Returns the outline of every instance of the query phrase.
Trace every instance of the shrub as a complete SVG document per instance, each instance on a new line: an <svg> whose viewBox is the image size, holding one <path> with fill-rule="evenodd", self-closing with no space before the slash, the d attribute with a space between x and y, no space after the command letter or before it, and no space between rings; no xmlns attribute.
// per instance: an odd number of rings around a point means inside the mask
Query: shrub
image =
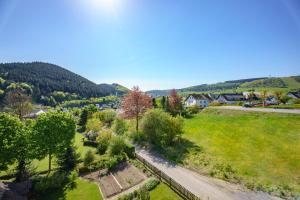
<svg viewBox="0 0 300 200"><path fill-rule="evenodd" d="M116 134L121 135L122 135L128 130L125 120L120 118L116 118L113 125L113 129Z"/></svg>
<svg viewBox="0 0 300 200"><path fill-rule="evenodd" d="M156 188L156 186L160 184L160 181L158 179L154 178L152 179L151 179L145 184L145 188L149 191L150 191Z"/></svg>
<svg viewBox="0 0 300 200"><path fill-rule="evenodd" d="M217 101L214 101L210 103L210 106L221 106L222 104L221 103Z"/></svg>
<svg viewBox="0 0 300 200"><path fill-rule="evenodd" d="M90 131L89 132L85 134L85 137L90 141L96 141L97 136L98 138L99 132L96 132L92 130Z"/></svg>
<svg viewBox="0 0 300 200"><path fill-rule="evenodd" d="M129 158L134 158L135 156L135 147L134 146L130 144L126 144L126 146L124 150L124 151Z"/></svg>
<svg viewBox="0 0 300 200"><path fill-rule="evenodd" d="M94 141L84 140L83 145L86 146L97 147L98 145L98 143Z"/></svg>
<svg viewBox="0 0 300 200"><path fill-rule="evenodd" d="M187 108L187 112L190 114L196 114L200 111L200 107L197 105L192 105L194 106L190 106Z"/></svg>
<svg viewBox="0 0 300 200"><path fill-rule="evenodd" d="M103 130L103 132L102 130L96 140L98 143L97 150L100 155L104 154L106 151L109 145L112 135L111 131L109 130Z"/></svg>
<svg viewBox="0 0 300 200"><path fill-rule="evenodd" d="M84 166L89 167L95 159L94 153L90 150L85 154L84 158L83 163L84 161Z"/></svg>
<svg viewBox="0 0 300 200"><path fill-rule="evenodd" d="M123 152L125 152L125 150L127 146L127 145L123 137L117 136L116 136L112 138L110 142L108 150L109 150L109 154L112 155L119 155Z"/></svg>
<svg viewBox="0 0 300 200"><path fill-rule="evenodd" d="M175 140L177 138L183 133L183 122L181 118L179 117L173 117L169 114L161 110L157 109L155 109L147 111L142 121L142 130L147 140L152 143L159 146L168 146L172 144Z"/></svg>
<svg viewBox="0 0 300 200"><path fill-rule="evenodd" d="M102 122L98 119L93 117L94 118L91 118L87 120L86 129L87 132L91 131L95 132L99 132L102 128L103 126Z"/></svg>
<svg viewBox="0 0 300 200"><path fill-rule="evenodd" d="M115 168L119 162L118 157L116 156L114 156L110 158L106 163L106 168L109 170L111 170Z"/></svg>
<svg viewBox="0 0 300 200"><path fill-rule="evenodd" d="M114 120L116 116L116 112L112 110L106 110L99 112L95 113L95 115L93 115L108 126L112 126L111 125Z"/></svg>
<svg viewBox="0 0 300 200"><path fill-rule="evenodd" d="M50 176L43 176L39 177L35 180L34 181L34 185L33 187L35 192L40 193L44 193L48 190L62 188L64 184L66 184L68 181L69 180L68 175L66 172L61 172L57 171Z"/></svg>

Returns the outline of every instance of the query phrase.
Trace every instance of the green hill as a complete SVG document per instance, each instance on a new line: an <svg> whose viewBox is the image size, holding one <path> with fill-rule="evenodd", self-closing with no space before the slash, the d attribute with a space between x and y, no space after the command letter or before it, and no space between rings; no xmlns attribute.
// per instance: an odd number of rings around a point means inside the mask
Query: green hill
<svg viewBox="0 0 300 200"><path fill-rule="evenodd" d="M16 86L21 83L27 85L30 89L33 94L33 96L38 103L42 96L49 97L52 95L63 96L69 95L71 99L75 99L95 97L99 97L118 94L119 95L126 93L128 89L120 85L116 84L96 84L81 76L63 68L59 66L52 64L40 62L33 62L29 63L6 63L0 64L0 78L1 91L5 91Z"/></svg>
<svg viewBox="0 0 300 200"><path fill-rule="evenodd" d="M212 84L205 84L179 89L176 90L181 94L194 93L206 93L210 92L213 93L236 92L246 91L250 90L254 90L258 91L264 89L271 90L269 91L280 90L286 92L300 89L300 76L293 76L289 77L273 77L269 78L265 77L257 78L244 79L228 81ZM168 95L170 90L152 90L146 92L153 96L157 96Z"/></svg>

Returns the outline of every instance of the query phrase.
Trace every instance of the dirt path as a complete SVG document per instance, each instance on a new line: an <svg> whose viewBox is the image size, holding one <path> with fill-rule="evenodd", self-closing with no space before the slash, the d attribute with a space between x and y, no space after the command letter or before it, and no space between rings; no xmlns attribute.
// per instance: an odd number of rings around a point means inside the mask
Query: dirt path
<svg viewBox="0 0 300 200"><path fill-rule="evenodd" d="M145 159L153 165L165 173L191 192L199 197L204 200L241 200L277 200L281 199L262 192L255 192L247 190L238 185L233 184L217 179L200 175L192 171L187 169L171 163L163 159L159 156L146 150L137 148L136 153Z"/></svg>
<svg viewBox="0 0 300 200"><path fill-rule="evenodd" d="M299 114L300 114L300 109L282 109L266 108L247 108L240 106L216 106L212 108L223 109L237 110L246 111L250 111L261 112L282 113Z"/></svg>

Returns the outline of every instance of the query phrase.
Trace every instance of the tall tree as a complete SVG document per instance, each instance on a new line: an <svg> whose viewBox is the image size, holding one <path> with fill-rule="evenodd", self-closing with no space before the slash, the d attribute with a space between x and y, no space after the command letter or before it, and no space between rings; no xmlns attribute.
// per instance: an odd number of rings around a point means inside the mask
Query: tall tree
<svg viewBox="0 0 300 200"><path fill-rule="evenodd" d="M28 176L26 169L27 164L33 159L35 158L35 153L32 147L30 138L31 130L31 123L27 123L26 125L16 117L10 115L6 113L1 113L0 116L0 169L5 169L10 164L17 162L17 173L16 180L21 181L25 180Z"/></svg>
<svg viewBox="0 0 300 200"><path fill-rule="evenodd" d="M280 103L281 99L282 95L283 95L281 91L275 91L274 94L275 98L276 96L277 101L279 101Z"/></svg>
<svg viewBox="0 0 300 200"><path fill-rule="evenodd" d="M52 171L51 170L51 164L53 156L58 156L62 152L64 152L67 148L71 146L75 133L76 126L74 118L70 114L62 112L50 112L40 115L36 121L34 128L33 139L35 142L36 151L39 152L39 158L41 159L48 155L49 159L49 165L48 172Z"/></svg>
<svg viewBox="0 0 300 200"><path fill-rule="evenodd" d="M157 107L156 99L154 98L152 98L152 105L154 108L158 108Z"/></svg>
<svg viewBox="0 0 300 200"><path fill-rule="evenodd" d="M183 107L182 103L182 99L181 96L178 95L175 89L171 90L170 94L169 99L168 99L171 112L172 113L175 115L180 114L181 114Z"/></svg>
<svg viewBox="0 0 300 200"><path fill-rule="evenodd" d="M124 112L124 117L129 118L135 118L136 120L136 131L138 132L139 123L139 119L144 113L147 109L152 107L152 101L150 97L141 91L140 91L139 87L136 86L125 96L122 103L122 107Z"/></svg>
<svg viewBox="0 0 300 200"><path fill-rule="evenodd" d="M166 98L165 96L162 96L161 100L160 98L160 103L163 110L165 110Z"/></svg>
<svg viewBox="0 0 300 200"><path fill-rule="evenodd" d="M12 112L18 115L20 119L23 119L24 115L28 114L32 110L31 99L21 88L16 88L16 89L11 91L7 93L6 98L6 104L8 108L12 110Z"/></svg>

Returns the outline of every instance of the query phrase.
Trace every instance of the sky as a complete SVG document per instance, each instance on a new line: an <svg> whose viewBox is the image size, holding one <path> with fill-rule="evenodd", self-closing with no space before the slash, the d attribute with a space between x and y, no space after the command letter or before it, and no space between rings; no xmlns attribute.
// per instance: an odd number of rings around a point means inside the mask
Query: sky
<svg viewBox="0 0 300 200"><path fill-rule="evenodd" d="M206 83L214 83L229 80L270 76L287 76L300 74L300 0L294 0L193 0L0 0L0 62L22 62L41 61L56 64L76 73L96 83L118 83L130 88L137 85L143 90L179 88Z"/></svg>

